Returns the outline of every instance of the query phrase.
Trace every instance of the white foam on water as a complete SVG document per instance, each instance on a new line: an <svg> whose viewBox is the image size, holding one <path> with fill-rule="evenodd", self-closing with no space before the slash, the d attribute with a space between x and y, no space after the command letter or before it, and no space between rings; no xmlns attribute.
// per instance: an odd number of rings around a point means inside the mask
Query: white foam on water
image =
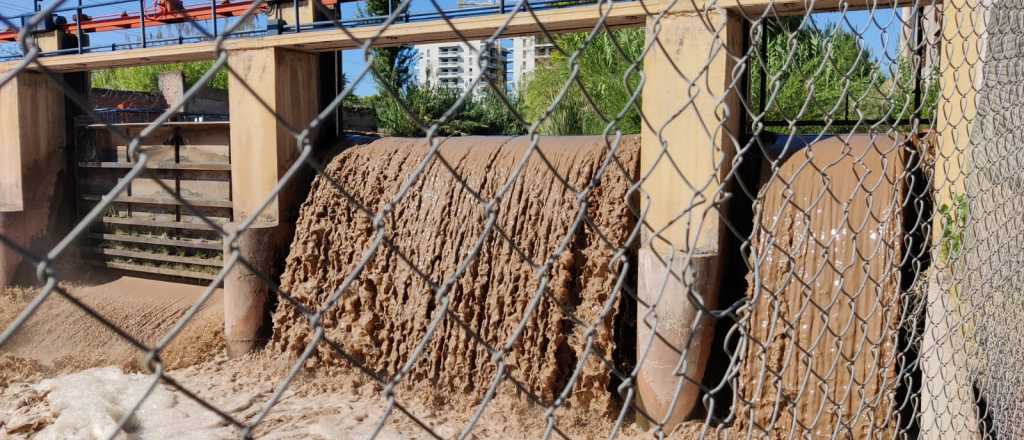
<svg viewBox="0 0 1024 440"><path fill-rule="evenodd" d="M140 374L125 374L113 367L92 369L42 381L33 387L46 397L57 416L55 421L40 432L35 438L42 439L104 439L116 429L119 421L145 393L152 382L152 377ZM163 384L158 384L125 426L117 438L146 440L187 438L203 440L237 438L237 431L228 425L217 415L204 408L184 395Z"/></svg>

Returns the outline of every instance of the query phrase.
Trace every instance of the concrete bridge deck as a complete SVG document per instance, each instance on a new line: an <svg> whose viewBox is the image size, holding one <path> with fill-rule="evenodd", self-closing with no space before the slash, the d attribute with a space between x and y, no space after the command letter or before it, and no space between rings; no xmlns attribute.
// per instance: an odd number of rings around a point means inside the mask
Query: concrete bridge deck
<svg viewBox="0 0 1024 440"><path fill-rule="evenodd" d="M360 48L372 38L371 47L378 47L456 41L460 38L480 39L498 35L503 38L544 33L560 33L592 30L600 24L608 28L642 26L648 18L663 13L692 13L717 9L727 9L751 20L761 15L787 15L802 14L807 11L824 12L842 9L891 8L916 5L922 6L942 3L904 0L881 2L866 0L723 0L717 1L695 0L638 0L622 2L610 2L528 11L406 23L400 22L384 26L380 24L299 32L287 34L225 40L220 48L228 50L279 48L310 52L322 52ZM96 69L214 59L219 47L212 41L96 53L74 54L40 57L37 62L57 72L87 71ZM0 72L14 68L22 62L17 60L0 64Z"/></svg>

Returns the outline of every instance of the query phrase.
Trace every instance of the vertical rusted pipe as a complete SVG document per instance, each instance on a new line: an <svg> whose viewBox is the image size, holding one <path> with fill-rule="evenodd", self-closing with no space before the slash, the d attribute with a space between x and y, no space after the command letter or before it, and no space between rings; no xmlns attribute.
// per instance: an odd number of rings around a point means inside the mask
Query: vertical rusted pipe
<svg viewBox="0 0 1024 440"><path fill-rule="evenodd" d="M236 244L240 259L228 273L224 280L224 331L225 343L229 357L238 357L261 347L267 341L262 333L266 320L268 302L271 292L270 286L253 269L269 277L274 274L273 242L275 228L251 228L241 232ZM224 260L229 261L234 250L226 240L224 247ZM239 227L235 224L229 224L224 227L229 232L235 232Z"/></svg>
<svg viewBox="0 0 1024 440"><path fill-rule="evenodd" d="M658 39L644 58L643 113L650 116L650 129L642 130L641 165L643 195L641 202L645 229L638 257L637 356L637 400L644 413L636 418L641 425L671 433L699 403L701 382L713 342L713 322L708 312L717 306L720 284L721 260L728 230L720 218L725 212L715 204L727 190L731 160L737 150L733 140L739 137L742 112L734 76L735 54L742 53L742 22L737 14L722 11L702 12L671 11L662 17L648 19L648 37ZM664 91L691 89L689 99L685 93L668 93Z"/></svg>

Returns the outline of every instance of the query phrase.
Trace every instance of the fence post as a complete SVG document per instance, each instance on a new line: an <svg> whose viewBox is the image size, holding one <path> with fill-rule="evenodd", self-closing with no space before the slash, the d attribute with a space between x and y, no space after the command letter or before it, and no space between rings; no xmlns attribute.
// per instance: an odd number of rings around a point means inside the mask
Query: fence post
<svg viewBox="0 0 1024 440"><path fill-rule="evenodd" d="M63 91L43 74L35 72L21 72L0 89L0 135L0 235L38 254L45 254L46 247L57 232L50 229L57 224L63 201L68 201L66 192L58 188L65 163L65 104ZM12 285L24 260L9 247L0 245L0 286Z"/></svg>
<svg viewBox="0 0 1024 440"><path fill-rule="evenodd" d="M278 117L299 131L316 116L319 100L318 55L275 48L229 51L228 63L240 77L229 76L230 148L234 223L242 223L255 214L259 218L249 230L243 232L239 245L242 258L252 259L253 268L273 279L281 272L283 260L287 253L304 186L308 184L308 166L304 175L293 178L263 212L259 208L298 156L300 149L290 131L278 123ZM264 303L266 299L254 300L252 296L265 296L270 292L263 282L246 273L240 265L235 267L224 286L225 304L225 328L238 343L230 350L229 355L238 355L255 347L256 334L239 334L240 329L251 332L256 328L246 322L252 316L263 316L264 311L250 309ZM236 305L242 305L246 310L231 310Z"/></svg>
<svg viewBox="0 0 1024 440"><path fill-rule="evenodd" d="M718 200L723 181L729 171L734 143L741 128L739 95L733 78L734 56L742 51L742 22L738 16L720 9L706 14L672 13L660 19L648 18L647 36L657 39L644 61L643 112L651 123L642 130L641 164L642 182L641 207L646 225L638 255L637 360L640 366L637 385L639 406L669 433L690 413L696 402L713 335L713 323L706 313L698 317L699 309L690 298L698 298L708 310L716 307L721 269L722 245L726 230L720 223ZM637 421L648 426L651 421L638 414Z"/></svg>

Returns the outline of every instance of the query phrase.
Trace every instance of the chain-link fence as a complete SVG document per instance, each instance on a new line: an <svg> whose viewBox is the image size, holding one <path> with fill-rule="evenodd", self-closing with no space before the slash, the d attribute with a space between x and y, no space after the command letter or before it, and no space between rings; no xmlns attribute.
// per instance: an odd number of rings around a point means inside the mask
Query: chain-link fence
<svg viewBox="0 0 1024 440"><path fill-rule="evenodd" d="M168 387L244 437L284 435L265 427L301 378L320 369L341 369L373 385L381 410L370 431L343 435L378 437L398 418L409 418L420 433L439 438L479 436L481 420L519 404L534 409L538 424L526 437L651 436L750 438L1013 438L1019 434L1021 367L1016 348L1024 302L1016 299L1020 254L1015 116L1020 99L1019 5L1004 0L915 3L758 1L744 2L508 2L484 6L370 1L358 5L362 19L344 18L343 3L213 2L211 9L233 7L230 21L180 12L176 26L189 26L202 54L159 52L159 57L99 58L83 43L83 4L54 0L24 18L0 18L17 37L16 59L0 66L0 148L4 149L0 230L4 282L29 272L41 287L0 335L1 348L49 301L65 298L143 354L150 381L108 437L134 433L149 398ZM225 249L209 272L155 271L204 281L208 289L160 340L144 342L62 285L62 267L81 265L83 244L114 220L125 226L132 205L174 205L173 218L149 224L176 230L200 228ZM290 364L254 412L241 413L178 381L161 356L223 286L231 354L257 348ZM230 186L219 205L162 173L184 170L180 156L161 163L154 138L174 129L176 146L185 143L183 112L221 74L230 104L230 160L209 172L231 171ZM126 124L105 116L91 99L88 76L71 72L172 60L213 59L160 114ZM88 163L118 162L118 175L93 198L77 186L42 184L39 145L55 145L56 162L77 163L97 135L122 151ZM73 7L77 42L43 50L53 13ZM371 107L381 138L352 140L343 114L358 105ZM473 408L452 433L440 430L410 402L427 399L435 416L467 402ZM281 39L321 33L339 44ZM65 190L76 209L57 208L54 195ZM334 52L344 47L362 60L351 65ZM193 11L200 6L161 1L159 7ZM144 181L158 190L142 196L132 185ZM364 86L377 92L373 100L354 97ZM142 6L140 22L162 23ZM186 263L201 266L210 260L188 254ZM65 130L29 122L68 122ZM146 259L135 250L105 253Z"/></svg>

